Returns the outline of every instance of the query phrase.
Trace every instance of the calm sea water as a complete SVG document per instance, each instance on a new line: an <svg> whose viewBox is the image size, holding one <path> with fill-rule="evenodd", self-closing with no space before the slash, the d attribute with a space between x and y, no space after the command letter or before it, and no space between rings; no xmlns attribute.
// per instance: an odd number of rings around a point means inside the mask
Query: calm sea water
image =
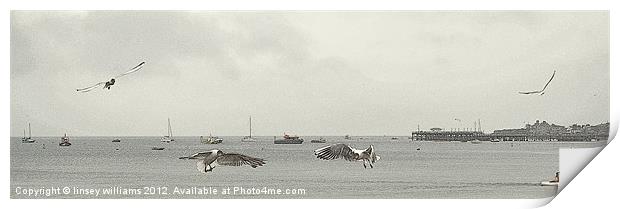
<svg viewBox="0 0 620 209"><path fill-rule="evenodd" d="M177 137L174 143L160 143L160 137L120 137L121 143L110 142L115 137L71 137L72 147L58 147L59 137L42 137L32 144L22 144L19 138L11 138L11 198L541 198L556 195L555 187L538 186L538 182L550 179L558 169L558 147L591 147L602 146L602 142L565 143L561 142L510 142L473 144L460 142L411 142L403 136L398 141L383 137L367 137L357 140L346 140L341 137L323 137L328 140L328 144L314 144L309 141L315 137L304 137L306 141L300 145L274 145L271 137L260 137L258 142L240 142L241 137L224 137L224 143L215 145L200 143L198 137ZM248 166L240 167L217 167L207 175L196 170L196 160L179 160L178 157L213 149L245 154L266 159L267 165L254 169ZM343 160L326 161L315 158L312 150L334 143L347 143L359 149L366 148L372 143L381 159L373 169L364 169L361 162L350 162ZM58 188L57 193L30 195L20 193L31 191ZM197 194L195 189L210 191L210 194ZM154 146L165 147L160 151L150 150ZM104 190L115 191L120 194L104 194ZM83 192L99 190L99 195ZM222 194L228 187L231 194ZM191 194L175 192L190 190ZM137 194L122 194L130 190ZM249 189L255 189L252 194L247 194ZM274 194L280 188L281 194Z"/></svg>

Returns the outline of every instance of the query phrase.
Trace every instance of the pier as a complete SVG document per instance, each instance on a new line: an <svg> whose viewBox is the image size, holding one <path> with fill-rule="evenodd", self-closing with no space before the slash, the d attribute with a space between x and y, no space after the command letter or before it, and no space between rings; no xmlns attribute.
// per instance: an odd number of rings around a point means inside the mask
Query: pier
<svg viewBox="0 0 620 209"><path fill-rule="evenodd" d="M476 139L483 141L489 141L491 140L489 135L482 132L476 131L414 131L411 138L414 140L431 141L468 141Z"/></svg>
<svg viewBox="0 0 620 209"><path fill-rule="evenodd" d="M445 131L440 128L433 128L429 131L419 130L412 132L411 139L425 141L460 141L464 142L473 140L498 142L499 141L596 141L607 140L609 135L609 123L604 123L592 126L588 124L584 125L579 125L575 124L568 127L561 126L553 124L549 124L545 121L541 122L537 120L533 125L527 124L524 128L495 130L493 133L484 133L479 127L472 130L476 131L465 131L457 130Z"/></svg>
<svg viewBox="0 0 620 209"><path fill-rule="evenodd" d="M608 136L603 134L599 135L593 134L570 134L548 135L520 134L497 134L493 133L489 134L475 131L443 131L439 132L427 131L414 131L412 134L412 140L431 141L462 141L464 142L473 140L488 141L496 140L497 141L594 141L607 140Z"/></svg>

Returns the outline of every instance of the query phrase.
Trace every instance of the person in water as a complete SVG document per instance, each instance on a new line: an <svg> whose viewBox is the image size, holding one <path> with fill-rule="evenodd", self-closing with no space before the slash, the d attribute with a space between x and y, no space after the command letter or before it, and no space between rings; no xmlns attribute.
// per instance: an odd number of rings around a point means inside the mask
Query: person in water
<svg viewBox="0 0 620 209"><path fill-rule="evenodd" d="M556 172L554 179L555 180L550 181L553 182L559 182L559 172Z"/></svg>

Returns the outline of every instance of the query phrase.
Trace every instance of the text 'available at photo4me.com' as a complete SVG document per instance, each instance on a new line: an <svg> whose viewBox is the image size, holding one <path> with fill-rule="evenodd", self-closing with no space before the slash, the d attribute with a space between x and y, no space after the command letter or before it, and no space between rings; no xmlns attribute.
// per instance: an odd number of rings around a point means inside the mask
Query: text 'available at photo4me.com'
<svg viewBox="0 0 620 209"><path fill-rule="evenodd" d="M214 197L235 196L252 196L277 195L302 196L306 194L306 189L300 188L285 188L253 187L231 186L222 187L202 186L181 187L175 186L151 186L130 188L118 186L95 188L88 188L73 186L57 186L52 187L42 187L38 188L18 187L13 191L16 196L37 198L46 197L80 196L81 198L96 197L142 196L189 196L210 196Z"/></svg>

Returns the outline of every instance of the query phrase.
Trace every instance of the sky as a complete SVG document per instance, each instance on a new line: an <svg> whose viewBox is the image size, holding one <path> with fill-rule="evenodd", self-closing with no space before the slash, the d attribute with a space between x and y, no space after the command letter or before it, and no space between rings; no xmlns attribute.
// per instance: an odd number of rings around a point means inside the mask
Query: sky
<svg viewBox="0 0 620 209"><path fill-rule="evenodd" d="M609 122L609 15L608 11L549 12L470 11L332 12L274 12L152 11L11 11L10 125L12 136L21 136L24 128L31 122L34 136L58 136L65 133L76 136L159 136L167 133L167 118L170 118L175 135L248 135L248 117L252 117L252 134L270 136L286 133L302 135L407 135L418 128L472 128L479 119L485 132L505 128L518 128L538 120L563 125ZM77 88L86 87L126 71L143 61L147 63L139 72L119 78L110 90L97 89L87 93L76 92ZM541 89L555 70L557 74L544 95L522 95L517 92Z"/></svg>

